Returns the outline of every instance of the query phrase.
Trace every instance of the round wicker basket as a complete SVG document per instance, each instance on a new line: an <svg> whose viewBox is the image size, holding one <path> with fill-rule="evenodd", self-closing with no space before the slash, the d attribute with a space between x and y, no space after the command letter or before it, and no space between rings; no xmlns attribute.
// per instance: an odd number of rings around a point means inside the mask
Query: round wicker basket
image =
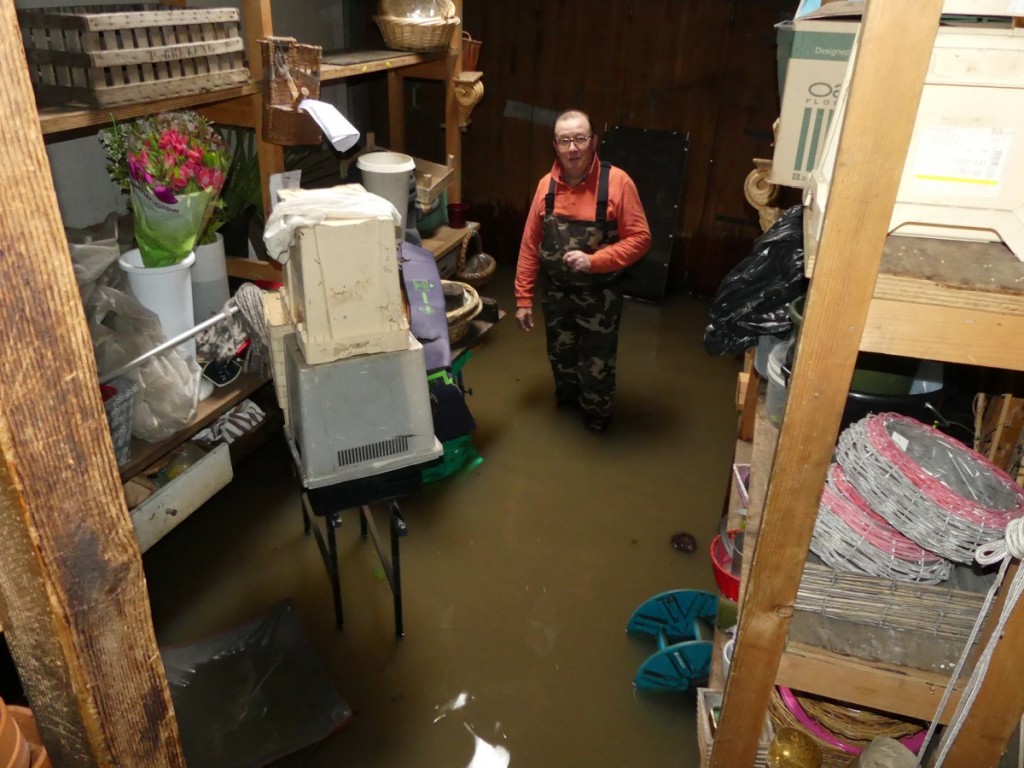
<svg viewBox="0 0 1024 768"><path fill-rule="evenodd" d="M496 270L496 260L488 254L483 253L479 230L474 230L463 240L456 271L457 279L479 289L488 282ZM476 249L473 253L469 253L471 240L476 243Z"/></svg>
<svg viewBox="0 0 1024 768"><path fill-rule="evenodd" d="M373 19L380 29L386 46L396 50L429 51L440 50L449 46L453 31L460 23L459 17L455 15L454 3L449 2L447 13L442 17L420 19L397 17L385 15L375 15Z"/></svg>
<svg viewBox="0 0 1024 768"><path fill-rule="evenodd" d="M464 338L469 328L469 324L482 309L482 303L478 293L473 286L463 282L442 280L442 288L445 296L446 310L450 342L455 343Z"/></svg>
<svg viewBox="0 0 1024 768"><path fill-rule="evenodd" d="M769 703L769 716L774 728L790 727L799 729L812 737L821 749L823 757L822 768L847 768L857 754L879 735L901 740L907 748L916 749L922 730L922 724L899 720L877 712L847 708L822 698L787 690L791 703L787 704L778 688L774 688ZM794 712L794 708L800 711L801 718ZM814 726L812 730L805 721ZM837 744L847 745L845 749Z"/></svg>

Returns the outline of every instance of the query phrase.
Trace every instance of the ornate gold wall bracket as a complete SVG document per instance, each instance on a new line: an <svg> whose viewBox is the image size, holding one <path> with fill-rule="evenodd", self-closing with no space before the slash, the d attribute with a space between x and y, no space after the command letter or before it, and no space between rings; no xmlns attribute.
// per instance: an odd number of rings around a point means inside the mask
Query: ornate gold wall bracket
<svg viewBox="0 0 1024 768"><path fill-rule="evenodd" d="M460 130L465 131L471 121L470 115L483 96L484 92L484 86L482 81L483 73L478 71L465 71L455 76L454 83L455 97L458 105L459 123Z"/></svg>
<svg viewBox="0 0 1024 768"><path fill-rule="evenodd" d="M782 212L781 208L773 205L779 195L779 187L769 181L772 164L772 160L753 158L754 170L749 173L745 180L743 189L745 197L749 204L758 211L760 226L765 231L770 228L780 216Z"/></svg>

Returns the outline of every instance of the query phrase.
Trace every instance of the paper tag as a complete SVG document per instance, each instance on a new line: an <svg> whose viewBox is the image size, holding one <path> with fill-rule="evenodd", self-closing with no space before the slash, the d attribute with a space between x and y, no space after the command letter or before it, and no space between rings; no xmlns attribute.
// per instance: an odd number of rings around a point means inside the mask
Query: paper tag
<svg viewBox="0 0 1024 768"><path fill-rule="evenodd" d="M338 110L335 106L329 103L312 99L304 99L298 106L298 110L307 113L318 125L325 136L339 152L343 152L351 148L359 140L360 133Z"/></svg>
<svg viewBox="0 0 1024 768"><path fill-rule="evenodd" d="M901 434L897 433L893 433L892 438L893 442L905 453L909 445L909 440Z"/></svg>
<svg viewBox="0 0 1024 768"><path fill-rule="evenodd" d="M301 169L272 174L268 181L268 188L270 196L272 211L279 201L278 196L278 192L283 189L299 189L301 181Z"/></svg>

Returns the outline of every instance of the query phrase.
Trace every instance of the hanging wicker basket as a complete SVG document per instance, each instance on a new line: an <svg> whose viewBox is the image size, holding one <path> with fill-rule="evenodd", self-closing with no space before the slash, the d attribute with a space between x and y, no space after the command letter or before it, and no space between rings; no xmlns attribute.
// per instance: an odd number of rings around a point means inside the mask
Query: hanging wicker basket
<svg viewBox="0 0 1024 768"><path fill-rule="evenodd" d="M464 71L477 71L482 41L473 39L469 32L462 31L462 66Z"/></svg>
<svg viewBox="0 0 1024 768"><path fill-rule="evenodd" d="M482 303L478 294L474 287L464 282L442 280L442 288L444 293L450 342L455 343L464 338L469 329L469 324L481 310Z"/></svg>
<svg viewBox="0 0 1024 768"><path fill-rule="evenodd" d="M304 145L319 145L322 140L322 131L313 118L297 109L299 103L305 98L318 99L320 94L320 70L322 51L320 46L301 44L289 37L270 37L259 40L264 73L263 86L263 139L270 143L287 146Z"/></svg>
<svg viewBox="0 0 1024 768"><path fill-rule="evenodd" d="M463 239L456 271L456 278L476 288L480 288L488 282L496 270L496 260L491 255L482 252L482 243L479 230L473 230L468 236ZM470 244L475 243L475 248Z"/></svg>
<svg viewBox="0 0 1024 768"><path fill-rule="evenodd" d="M447 12L441 17L420 19L398 17L383 15L375 15L373 19L380 29L387 47L395 50L428 51L442 50L449 46L453 32L460 22L454 3L449 2Z"/></svg>

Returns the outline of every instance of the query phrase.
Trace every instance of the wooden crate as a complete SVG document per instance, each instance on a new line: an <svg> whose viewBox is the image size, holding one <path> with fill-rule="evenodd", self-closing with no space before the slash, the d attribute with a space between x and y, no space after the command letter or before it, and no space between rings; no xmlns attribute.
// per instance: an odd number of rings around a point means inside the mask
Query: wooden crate
<svg viewBox="0 0 1024 768"><path fill-rule="evenodd" d="M697 734L702 766L709 766L716 729L714 722L718 714L713 715L713 710L720 710L724 691L706 688L697 688ZM757 751L753 768L767 768L767 752L774 735L774 728L766 714L760 733Z"/></svg>
<svg viewBox="0 0 1024 768"><path fill-rule="evenodd" d="M26 10L19 11L18 15L31 77L39 102L55 104L77 103L95 107L106 107L208 92L249 81L249 74L243 62L244 45L241 36L238 9L182 9L149 4Z"/></svg>
<svg viewBox="0 0 1024 768"><path fill-rule="evenodd" d="M838 573L810 554L801 580L789 633L789 641L859 658L945 674L949 673L959 657L984 601L992 576L977 575L969 566L956 566L949 582L938 585L923 585L852 573Z"/></svg>

